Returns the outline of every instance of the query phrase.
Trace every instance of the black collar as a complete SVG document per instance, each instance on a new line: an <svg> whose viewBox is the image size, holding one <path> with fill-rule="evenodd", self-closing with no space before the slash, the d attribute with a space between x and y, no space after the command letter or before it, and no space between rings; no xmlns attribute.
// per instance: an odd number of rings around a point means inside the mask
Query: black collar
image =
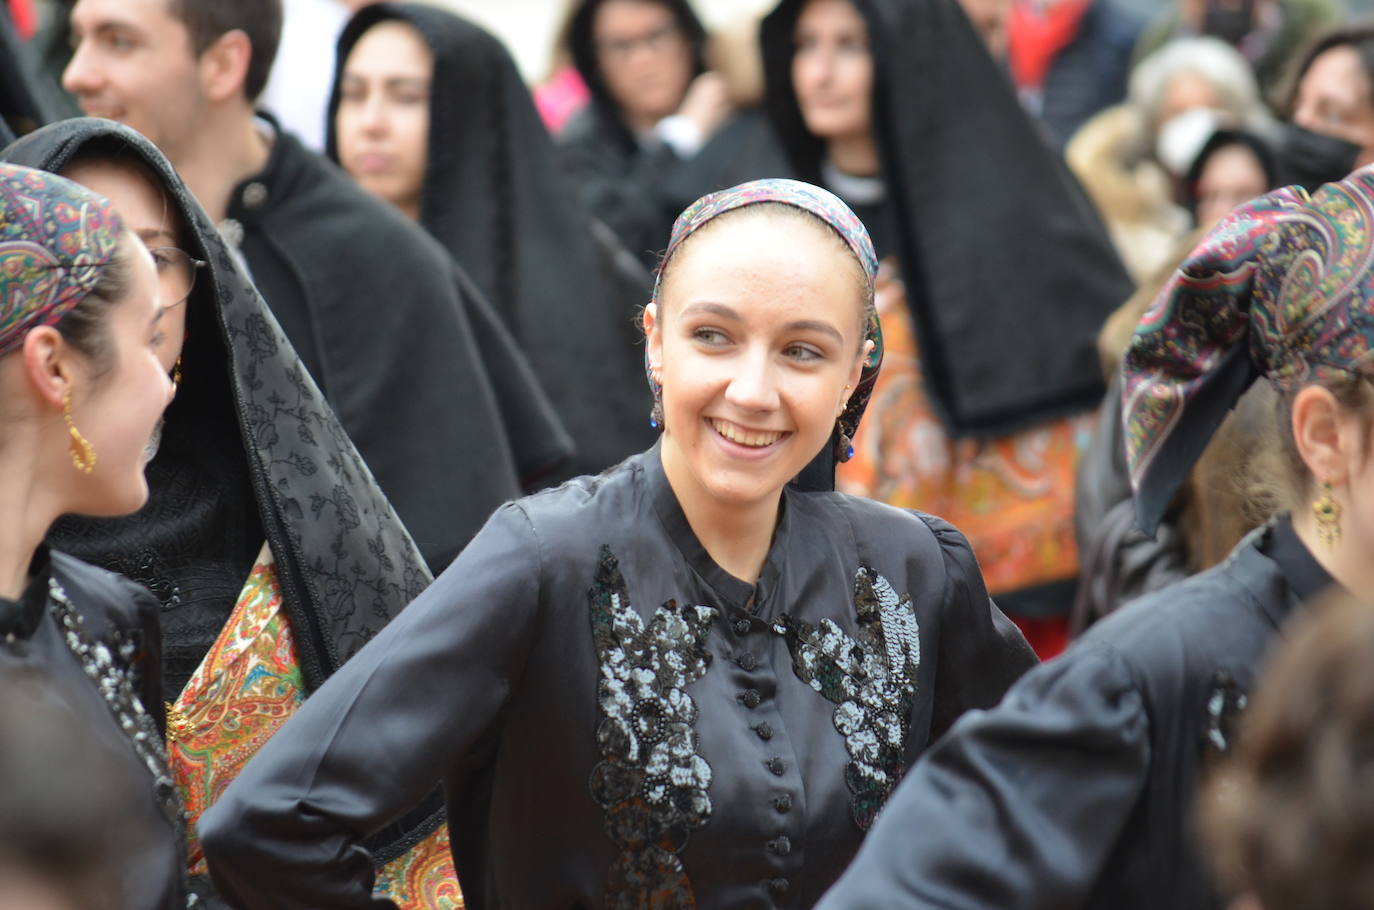
<svg viewBox="0 0 1374 910"><path fill-rule="evenodd" d="M1334 580L1319 563L1293 530L1291 518L1286 515L1276 520L1268 535L1262 549L1279 567L1288 585L1298 600L1305 603L1334 584Z"/></svg>
<svg viewBox="0 0 1374 910"><path fill-rule="evenodd" d="M0 638L30 639L37 628L46 610L51 566L47 545L41 545L35 553L30 565L31 580L17 601L0 597Z"/></svg>
<svg viewBox="0 0 1374 910"><path fill-rule="evenodd" d="M776 588L790 525L788 499L792 492L784 487L779 518L768 554L757 584L751 585L727 572L714 561L694 533L661 465L661 439L639 459L650 491L655 510L666 531L692 569L731 607L757 611Z"/></svg>

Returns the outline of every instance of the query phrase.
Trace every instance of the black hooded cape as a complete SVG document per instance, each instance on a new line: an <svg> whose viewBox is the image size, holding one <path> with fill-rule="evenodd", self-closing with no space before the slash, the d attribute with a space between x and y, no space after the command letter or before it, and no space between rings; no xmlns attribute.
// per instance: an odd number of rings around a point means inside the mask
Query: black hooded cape
<svg viewBox="0 0 1374 910"><path fill-rule="evenodd" d="M954 436L997 437L1056 417L1093 410L1104 390L1094 342L1102 321L1133 289L1095 211L1060 159L1046 145L955 0L853 0L867 24L874 65L873 122L887 199L883 216L895 235L877 238L899 257L914 319L928 394ZM823 143L806 131L791 82L794 28L804 0L783 0L761 25L768 112L797 177L820 184Z"/></svg>
<svg viewBox="0 0 1374 910"><path fill-rule="evenodd" d="M653 438L647 421L651 402L643 372L641 337L634 318L651 293L648 275L615 241L609 230L589 216L560 172L552 146L527 89L502 43L480 28L448 12L423 5L386 3L365 7L348 23L337 44L339 65L330 102L327 148L331 158L338 159L334 121L340 98L338 73L359 36L380 20L400 19L414 26L434 53L428 155L420 221L468 273L494 306L526 354L575 443L578 452L565 474L595 473L650 445Z"/></svg>
<svg viewBox="0 0 1374 910"><path fill-rule="evenodd" d="M181 386L166 414L160 450L148 467L149 503L133 516L114 519L64 518L48 536L52 546L133 579L152 590L162 605L164 662L180 650L185 671L179 683L168 673L168 694L173 698L227 620L264 539L271 546L286 615L291 623L307 690L313 692L427 586L432 578L417 548L273 316L165 157L137 132L107 119L79 118L44 127L0 152L5 161L58 172L83 151L126 157L156 176L185 226L187 252L207 262L189 301ZM435 799L374 841L379 863L389 861L436 827L442 817Z"/></svg>
<svg viewBox="0 0 1374 910"><path fill-rule="evenodd" d="M428 235L390 206L362 191L352 180L289 134L278 130L266 166L234 188L227 211L254 282L423 553L431 570L441 572L499 504L521 494L521 481L537 477L567 459L569 442L513 341L494 324L479 328L491 311L454 278L455 265Z"/></svg>

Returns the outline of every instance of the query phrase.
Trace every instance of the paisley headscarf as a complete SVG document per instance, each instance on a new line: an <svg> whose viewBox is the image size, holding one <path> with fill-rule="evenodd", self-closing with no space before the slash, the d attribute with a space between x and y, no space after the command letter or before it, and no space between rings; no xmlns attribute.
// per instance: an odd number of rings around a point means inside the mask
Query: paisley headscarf
<svg viewBox="0 0 1374 910"><path fill-rule="evenodd" d="M56 324L89 294L99 281L102 269L115 258L123 224L107 200L64 178L22 166L0 163L0 357L17 349L31 328Z"/></svg>
<svg viewBox="0 0 1374 910"><path fill-rule="evenodd" d="M1279 189L1237 209L1208 234L1143 317L1123 361L1123 416L1126 450L1141 529L1151 533L1221 421L1252 382L1262 374L1282 390L1294 390L1313 382L1364 371L1374 350L1374 168L1366 167L1342 181L1325 185L1312 196L1298 186Z"/></svg>
<svg viewBox="0 0 1374 910"><path fill-rule="evenodd" d="M842 200L825 189L798 180L770 178L752 181L703 196L683 211L674 224L669 243L660 262L655 278L653 302L658 303L665 272L675 253L687 239L707 223L725 213L751 205L769 203L788 205L814 215L834 230L844 241L860 264L866 278L865 300L866 340L874 342L867 356L858 383L838 421L834 444L836 461L846 461L853 453L847 440L853 438L869 400L880 369L883 355L882 335L874 299L874 289L878 266L873 244L864 225ZM650 373L648 380L656 402L661 398L661 388Z"/></svg>

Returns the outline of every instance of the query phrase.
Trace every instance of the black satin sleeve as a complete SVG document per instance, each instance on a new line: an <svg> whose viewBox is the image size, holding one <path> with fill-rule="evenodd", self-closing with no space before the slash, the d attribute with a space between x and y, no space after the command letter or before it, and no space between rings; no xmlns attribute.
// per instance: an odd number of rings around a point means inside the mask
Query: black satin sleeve
<svg viewBox="0 0 1374 910"><path fill-rule="evenodd" d="M938 665L932 717L931 740L938 738L967 710L992 708L1021 676L1039 661L1019 630L991 600L975 556L965 536L951 524L935 516L917 513L933 532L940 546L946 583L937 656Z"/></svg>
<svg viewBox="0 0 1374 910"><path fill-rule="evenodd" d="M1109 645L1085 641L1060 658L1026 673L995 710L967 715L909 771L870 832L852 865L822 900L817 910L939 908L943 910L1053 910L1081 905L1091 891L1145 784L1151 758L1145 702L1124 659Z"/></svg>
<svg viewBox="0 0 1374 910"><path fill-rule="evenodd" d="M443 781L446 788L462 788L489 764L479 753L490 740L522 671L540 604L540 558L538 541L520 505L503 506L443 575L307 700L203 816L198 829L216 887L234 906L305 910L392 907L392 902L373 898L374 864L361 842L369 834L396 820Z"/></svg>

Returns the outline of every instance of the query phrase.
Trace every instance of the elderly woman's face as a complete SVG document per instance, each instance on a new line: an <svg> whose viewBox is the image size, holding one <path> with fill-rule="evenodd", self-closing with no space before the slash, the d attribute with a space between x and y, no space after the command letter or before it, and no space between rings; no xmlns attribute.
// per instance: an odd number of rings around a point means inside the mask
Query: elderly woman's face
<svg viewBox="0 0 1374 910"><path fill-rule="evenodd" d="M1300 80L1292 117L1293 123L1312 132L1341 139L1361 146L1362 151L1357 159L1357 167L1374 161L1374 85L1361 64L1358 53L1351 46L1338 46L1319 54L1312 62Z"/></svg>
<svg viewBox="0 0 1374 910"><path fill-rule="evenodd" d="M692 238L673 260L660 297L661 312L645 314L650 362L661 370L664 418L663 458L680 499L696 496L718 505L743 506L772 498L828 444L831 432L859 376L863 303L854 257L826 227L800 218L744 211Z"/></svg>
<svg viewBox="0 0 1374 910"><path fill-rule="evenodd" d="M866 24L856 8L847 0L810 0L803 9L795 26L792 77L794 88L807 130L821 139L834 140L868 135L871 127L871 96L873 81L873 65Z"/></svg>
<svg viewBox="0 0 1374 910"><path fill-rule="evenodd" d="M335 119L337 149L340 165L366 190L394 205L418 221L427 160L433 54L418 32L406 22L384 21L370 28L354 45L345 63L340 82L340 99Z"/></svg>

